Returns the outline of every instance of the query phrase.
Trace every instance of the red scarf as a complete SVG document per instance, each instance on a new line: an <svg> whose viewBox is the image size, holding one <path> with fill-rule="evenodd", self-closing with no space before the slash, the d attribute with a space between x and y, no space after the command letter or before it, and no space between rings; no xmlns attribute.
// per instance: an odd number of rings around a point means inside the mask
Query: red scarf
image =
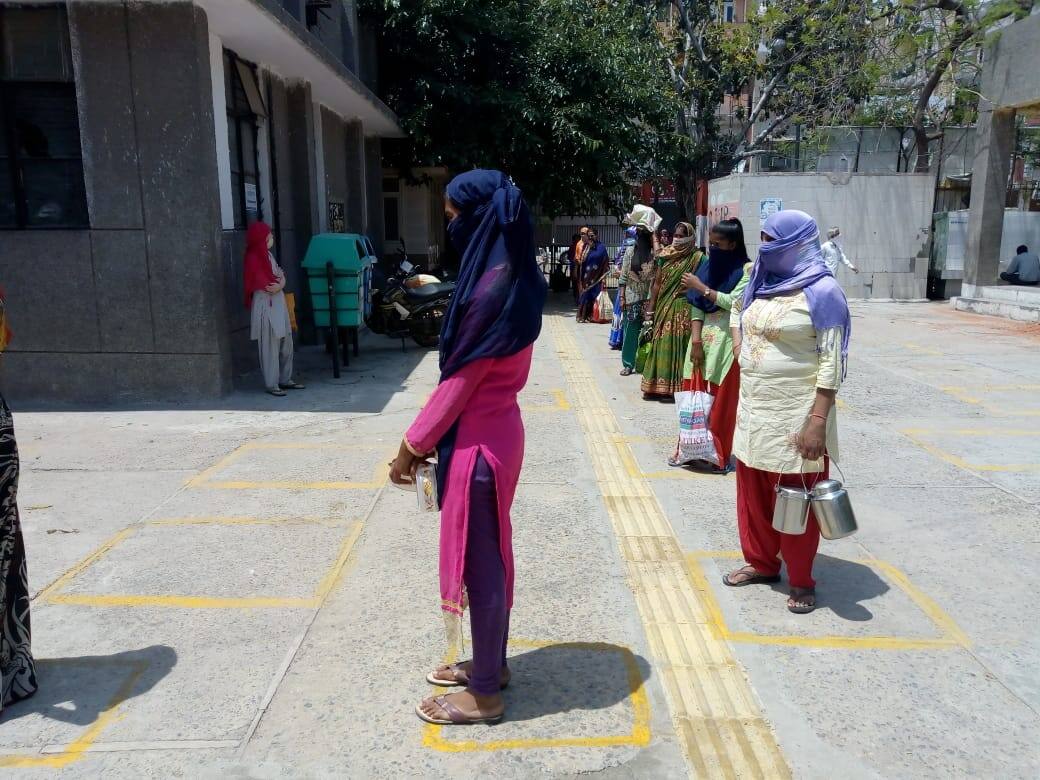
<svg viewBox="0 0 1040 780"><path fill-rule="evenodd" d="M254 293L265 290L270 285L278 281L272 269L268 247L268 238L271 234L271 229L265 222L259 221L249 226L247 232L243 271L244 277L244 298L246 309L251 308Z"/></svg>

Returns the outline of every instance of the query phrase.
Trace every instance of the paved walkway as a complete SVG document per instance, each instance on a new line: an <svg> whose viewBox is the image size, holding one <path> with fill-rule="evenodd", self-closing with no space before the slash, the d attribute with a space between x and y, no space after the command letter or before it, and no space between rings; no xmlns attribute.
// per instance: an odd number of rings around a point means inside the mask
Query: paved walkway
<svg viewBox="0 0 1040 780"><path fill-rule="evenodd" d="M1040 563L1040 331L935 305L856 304L853 356L840 419L845 472L863 531L851 539L824 544L818 566L821 608L806 618L786 613L784 593L768 588L724 590L718 580L736 557L733 479L672 470L663 463L675 431L674 408L640 400L637 377L622 379L603 326L578 326L566 316L548 314L529 387L522 397L529 444L514 520L518 575L508 719L498 726L456 730L425 727L411 713L445 647L436 604L436 516L416 513L413 496L385 484L385 463L436 379L435 355L370 336L359 361L337 381L313 355L309 391L281 400L244 390L209 408L176 407L79 412L15 410L24 470L21 499L35 599L32 616L42 691L0 717L0 766L11 777L456 777L602 774L608 777L1035 777L1040 771L1040 634L1031 584Z"/></svg>

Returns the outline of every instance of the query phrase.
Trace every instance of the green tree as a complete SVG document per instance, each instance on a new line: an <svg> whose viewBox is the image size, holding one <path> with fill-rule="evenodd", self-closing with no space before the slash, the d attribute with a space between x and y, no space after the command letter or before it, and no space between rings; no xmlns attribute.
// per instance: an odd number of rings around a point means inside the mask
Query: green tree
<svg viewBox="0 0 1040 780"><path fill-rule="evenodd" d="M911 128L915 139L917 172L927 172L930 165L930 145L942 136L943 128L948 122L972 123L977 106L977 87L980 63L979 52L987 36L1003 24L1030 14L1035 0L875 0L872 15L877 59L884 69L877 90L879 96L865 107L864 119L880 124L892 124Z"/></svg>
<svg viewBox="0 0 1040 780"><path fill-rule="evenodd" d="M684 143L675 145L671 160L681 206L687 215L692 215L697 182L730 173L741 161L765 153L773 141L795 122L812 127L840 120L851 113L870 92L875 75L869 59L870 24L868 0L772 0L758 8L749 1L749 18L741 25L724 24L719 0L644 0L644 11L659 20L660 55L681 103L676 122Z"/></svg>
<svg viewBox="0 0 1040 780"><path fill-rule="evenodd" d="M581 213L619 205L628 198L631 183L648 174L672 142L675 102L669 81L656 63L653 34L634 0L601 3L594 0L536 0L522 4L513 0L362 0L361 11L379 32L381 92L409 135L398 161L402 166L442 165L456 171L481 166L505 169L546 214Z"/></svg>

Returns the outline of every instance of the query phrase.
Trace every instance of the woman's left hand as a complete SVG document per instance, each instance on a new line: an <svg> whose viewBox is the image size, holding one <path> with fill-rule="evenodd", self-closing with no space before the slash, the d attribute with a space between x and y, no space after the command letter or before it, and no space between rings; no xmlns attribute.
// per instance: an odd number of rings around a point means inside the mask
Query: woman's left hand
<svg viewBox="0 0 1040 780"><path fill-rule="evenodd" d="M390 481L397 485L410 485L414 483L414 476L416 468L420 461L408 448L406 444L402 441L398 454L395 459L390 464Z"/></svg>
<svg viewBox="0 0 1040 780"><path fill-rule="evenodd" d="M805 459L811 461L817 461L826 454L826 422L817 417L810 417L803 426L801 431L796 438L796 444L799 454Z"/></svg>

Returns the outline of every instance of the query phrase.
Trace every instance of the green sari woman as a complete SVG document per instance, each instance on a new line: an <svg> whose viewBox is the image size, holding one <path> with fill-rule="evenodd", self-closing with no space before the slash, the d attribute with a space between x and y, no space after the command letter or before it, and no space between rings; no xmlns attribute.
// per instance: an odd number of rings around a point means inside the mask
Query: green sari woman
<svg viewBox="0 0 1040 780"><path fill-rule="evenodd" d="M682 389L684 364L691 332L691 315L682 280L685 273L694 273L704 256L695 247L694 228L688 223L679 223L675 230L673 243L658 254L658 268L646 317L654 322L650 352L643 366L641 388L645 398L650 400L673 401L673 394Z"/></svg>

